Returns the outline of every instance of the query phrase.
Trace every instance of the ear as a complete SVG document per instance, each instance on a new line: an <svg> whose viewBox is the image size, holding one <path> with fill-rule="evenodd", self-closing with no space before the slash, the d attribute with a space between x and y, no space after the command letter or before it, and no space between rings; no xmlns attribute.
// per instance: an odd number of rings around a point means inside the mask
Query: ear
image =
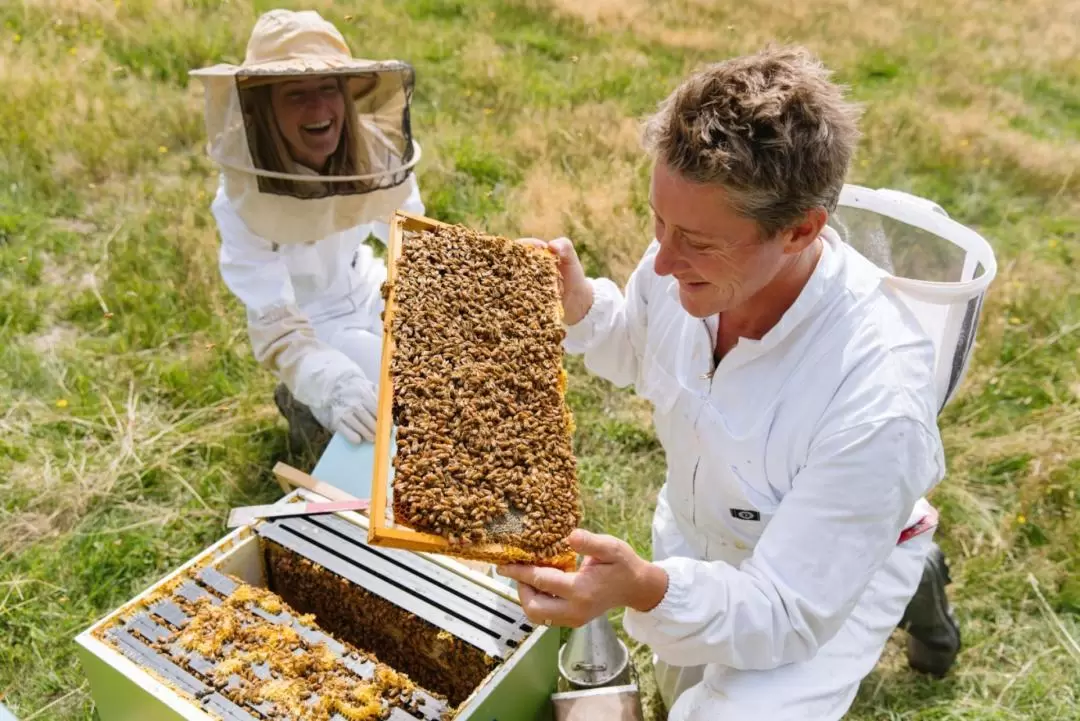
<svg viewBox="0 0 1080 721"><path fill-rule="evenodd" d="M798 254L813 243L819 236L827 220L828 214L824 208L818 207L810 210L793 226L788 229L789 236L785 240L784 254Z"/></svg>

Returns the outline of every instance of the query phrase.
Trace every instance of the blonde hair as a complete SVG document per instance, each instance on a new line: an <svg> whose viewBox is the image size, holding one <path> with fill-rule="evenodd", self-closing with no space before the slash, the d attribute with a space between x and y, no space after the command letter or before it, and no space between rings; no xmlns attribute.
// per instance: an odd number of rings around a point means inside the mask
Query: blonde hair
<svg viewBox="0 0 1080 721"><path fill-rule="evenodd" d="M844 99L841 87L829 81L831 73L803 47L781 47L711 65L688 77L663 103L645 125L644 143L648 152L685 178L697 183L715 183L725 188L739 213L756 221L767 238L795 223L808 211L818 206L830 212L835 209L858 138L858 107Z"/></svg>
<svg viewBox="0 0 1080 721"><path fill-rule="evenodd" d="M279 128L271 101L272 85L265 84L240 91L250 152L257 169L281 173L295 174L295 167L286 141ZM323 174L330 176L362 175L369 172L359 158L361 148L355 104L346 79L338 77L336 81L346 100L342 132L337 147L329 159ZM366 191L370 189L366 181L301 181L259 176L258 181L260 191L302 197L316 197Z"/></svg>

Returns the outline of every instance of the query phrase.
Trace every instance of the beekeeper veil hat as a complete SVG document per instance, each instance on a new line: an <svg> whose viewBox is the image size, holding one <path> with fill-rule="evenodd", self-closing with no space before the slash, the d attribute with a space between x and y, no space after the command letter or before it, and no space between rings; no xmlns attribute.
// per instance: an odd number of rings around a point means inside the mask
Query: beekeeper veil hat
<svg viewBox="0 0 1080 721"><path fill-rule="evenodd" d="M844 240L881 269L885 282L914 314L935 345L936 357L936 383L940 411L954 398L966 374L973 350L985 295L997 272L997 264L993 248L980 234L950 218L942 208L931 200L888 188L874 189L853 185L844 185L836 211L830 215L829 223Z"/></svg>
<svg viewBox="0 0 1080 721"><path fill-rule="evenodd" d="M221 64L191 72L204 84L208 154L222 169L225 193L251 231L276 243L310 242L357 225L380 220L385 222L410 194L406 181L420 157L420 149L410 133L410 106L414 81L414 69L404 61L355 59L340 32L315 11L271 10L258 18L248 43L242 65ZM311 169L295 161L271 107L270 94L272 84L312 78L333 78L345 100L345 117L341 119L338 146L321 171Z"/></svg>

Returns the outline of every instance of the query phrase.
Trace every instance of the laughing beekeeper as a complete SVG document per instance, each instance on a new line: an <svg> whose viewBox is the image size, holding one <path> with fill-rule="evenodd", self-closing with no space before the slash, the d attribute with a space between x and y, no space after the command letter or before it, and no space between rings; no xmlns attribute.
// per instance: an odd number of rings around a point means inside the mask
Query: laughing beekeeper
<svg viewBox="0 0 1080 721"><path fill-rule="evenodd" d="M365 241L372 235L386 244L389 218L397 208L419 214L425 212L413 170L421 154L412 136L409 115L414 77L410 64L393 60L376 61L354 58L340 31L313 11L272 10L257 18L242 65L218 65L191 73L205 83L205 116L211 157L221 168L221 178L212 209L221 237L219 270L227 286L246 306L249 336L256 359L280 379L274 400L289 422L293 442L310 442L322 427L356 443L374 438L378 374L382 340L380 288L386 277L386 267Z"/></svg>
<svg viewBox="0 0 1080 721"><path fill-rule="evenodd" d="M569 239L521 241L545 245L560 258L568 353L583 354L587 369L619 386L632 386L653 404L655 429L666 455L667 473L653 516L651 564L620 539L576 530L570 542L584 558L578 571L503 565L498 572L517 581L523 607L534 622L576 627L615 608L625 607L624 626L630 636L652 648L662 698L675 721L827 721L843 717L898 624L910 631L909 660L914 668L940 674L951 666L961 642L944 593L948 570L932 539L937 514L923 497L942 480L946 466L936 417L965 368L982 296L975 293L950 307L942 301L950 284L894 277L854 248L828 222L836 210L857 139L857 113L819 62L803 49L779 48L709 66L680 85L646 124L645 143L654 161L650 195L656 234L623 291L608 279L587 279ZM893 191L868 191L887 212L968 240L964 230L925 201ZM912 307L963 321L954 337L934 338ZM921 306L902 299L901 287L930 299ZM989 281L954 282L961 291Z"/></svg>

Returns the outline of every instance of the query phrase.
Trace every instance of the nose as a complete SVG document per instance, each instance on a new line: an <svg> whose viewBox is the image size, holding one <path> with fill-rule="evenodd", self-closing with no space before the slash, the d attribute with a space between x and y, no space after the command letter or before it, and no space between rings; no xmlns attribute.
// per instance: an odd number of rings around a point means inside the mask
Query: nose
<svg viewBox="0 0 1080 721"><path fill-rule="evenodd" d="M660 246L658 251L654 258L654 270L660 277L671 275L678 265L678 256L675 250L675 244L673 234L670 230L665 229L663 236L658 238Z"/></svg>
<svg viewBox="0 0 1080 721"><path fill-rule="evenodd" d="M306 104L306 109L315 112L321 111L331 106L330 100L318 93L314 93L308 100Z"/></svg>
<svg viewBox="0 0 1080 721"><path fill-rule="evenodd" d="M326 108L332 107L332 103L331 99L326 97L324 93L317 90L304 92L300 97L299 107L305 112L316 112L321 111Z"/></svg>

